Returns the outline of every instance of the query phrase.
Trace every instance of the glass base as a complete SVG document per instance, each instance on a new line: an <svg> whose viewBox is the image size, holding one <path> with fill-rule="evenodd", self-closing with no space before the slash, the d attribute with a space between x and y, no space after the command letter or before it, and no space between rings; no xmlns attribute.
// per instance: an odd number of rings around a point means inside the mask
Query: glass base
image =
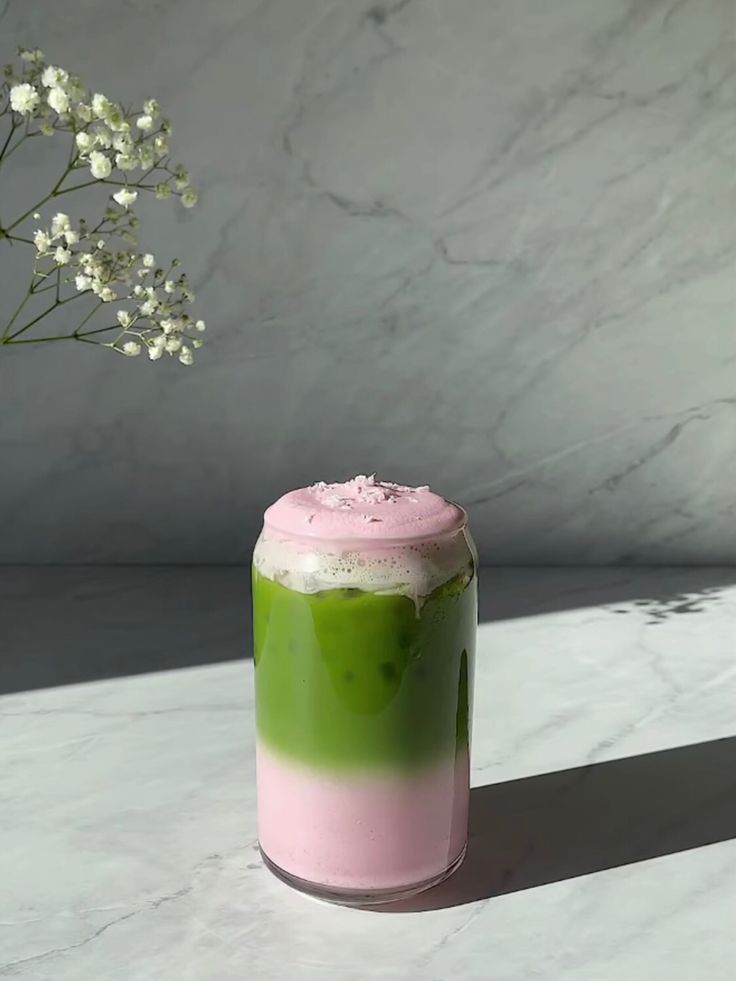
<svg viewBox="0 0 736 981"><path fill-rule="evenodd" d="M293 888L309 896L329 903L352 907L361 907L394 902L407 899L432 888L450 877L461 865L466 855L467 844L456 859L441 872L430 878L417 883L390 889L362 890L328 886L312 882L291 874L274 863L259 845L260 854L267 868L279 879Z"/></svg>

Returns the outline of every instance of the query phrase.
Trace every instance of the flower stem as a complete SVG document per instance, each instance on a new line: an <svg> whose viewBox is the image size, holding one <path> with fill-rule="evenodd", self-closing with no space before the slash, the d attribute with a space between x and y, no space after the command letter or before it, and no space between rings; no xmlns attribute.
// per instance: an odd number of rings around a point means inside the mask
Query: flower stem
<svg viewBox="0 0 736 981"><path fill-rule="evenodd" d="M32 282L31 285L28 289L26 294L12 315L10 320L5 327L2 337L2 341L5 342L11 329L22 310L30 298L33 292L32 288L33 284Z"/></svg>
<svg viewBox="0 0 736 981"><path fill-rule="evenodd" d="M0 228L0 239L6 239L11 242L18 242L26 244L32 245L34 244L32 240L24 237L6 233L4 229Z"/></svg>
<svg viewBox="0 0 736 981"><path fill-rule="evenodd" d="M54 197L67 192L59 190L64 181L73 168L67 166L62 175L49 193L39 202L30 208L5 229L6 232L10 232L18 225L33 213L39 210L46 203Z"/></svg>
<svg viewBox="0 0 736 981"><path fill-rule="evenodd" d="M0 164L1 164L13 136L17 127L17 125L13 117L11 115L11 125L8 133L4 143L0 152Z"/></svg>
<svg viewBox="0 0 736 981"><path fill-rule="evenodd" d="M14 145L8 149L4 156L0 158L0 165L10 157L23 143L27 139L40 135L38 132L24 132Z"/></svg>
<svg viewBox="0 0 736 981"><path fill-rule="evenodd" d="M74 332L75 335L79 334L82 328L100 308L103 304L103 300L98 300L98 302L89 312L84 318ZM97 333L103 330L109 330L109 327L91 331L85 333Z"/></svg>
<svg viewBox="0 0 736 981"><path fill-rule="evenodd" d="M25 338L20 340L15 339L34 322L9 337L0 339L0 344L31 344L62 340L78 340L83 341L92 336L114 330L119 330L119 324L112 325L87 331L81 330L103 305L103 301L99 301L94 305L73 332L68 334L40 337ZM57 305L60 305L84 294L77 294L61 302ZM35 319L40 319L49 312L48 310ZM96 343L91 340L87 343Z"/></svg>
<svg viewBox="0 0 736 981"><path fill-rule="evenodd" d="M7 339L5 343L14 342L15 338L27 331L39 321L56 309L82 296L84 294L78 293L56 302L49 307L32 320L16 331L12 334L8 334L9 326L6 330L5 336Z"/></svg>

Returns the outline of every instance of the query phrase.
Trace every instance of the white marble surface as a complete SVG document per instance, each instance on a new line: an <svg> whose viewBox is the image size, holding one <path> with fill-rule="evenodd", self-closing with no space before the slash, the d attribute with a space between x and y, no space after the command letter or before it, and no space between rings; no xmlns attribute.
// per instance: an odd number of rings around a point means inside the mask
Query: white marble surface
<svg viewBox="0 0 736 981"><path fill-rule="evenodd" d="M426 482L472 506L480 552L492 562L730 562L736 559L732 488L736 479L736 328L736 6L729 0L300 0L67 0L62 4L8 0L0 5L0 48L37 43L105 92L131 102L154 92L176 120L176 147L201 185L201 207L192 214L157 208L146 225L149 242L164 253L175 248L191 272L211 331L196 369L123 362L90 349L0 350L0 512L13 514L0 539L0 561L243 562L268 500L294 484L376 469L397 480ZM10 303L18 264L0 266L0 303Z"/></svg>
<svg viewBox="0 0 736 981"><path fill-rule="evenodd" d="M484 580L476 697L471 848L465 870L414 908L377 912L345 910L308 901L265 872L255 849L251 663L243 660L6 694L0 701L0 977L45 981L180 981L376 980L387 981L622 981L688 981L731 977L736 951L732 912L736 903L736 740L734 736L736 605L733 569L640 571L590 570L488 571ZM142 671L141 648L152 634L164 645L157 618L180 614L186 663L193 663L187 639L205 624L184 609L199 595L212 595L212 572L185 570L177 591L172 570L45 570L33 590L30 572L9 600L9 590L21 572L1 571L3 603L4 666L38 646L45 616L46 643L59 659L73 656L85 623L108 621L110 589L120 594L132 671ZM54 683L54 660L37 661L37 685ZM211 661L203 631L201 661ZM218 638L220 656L233 656ZM138 604L125 602L138 587Z"/></svg>

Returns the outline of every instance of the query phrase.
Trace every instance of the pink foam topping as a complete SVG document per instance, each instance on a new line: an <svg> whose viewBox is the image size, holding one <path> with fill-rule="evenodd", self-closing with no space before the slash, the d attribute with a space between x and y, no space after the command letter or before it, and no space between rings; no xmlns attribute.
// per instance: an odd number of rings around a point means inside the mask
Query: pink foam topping
<svg viewBox="0 0 736 981"><path fill-rule="evenodd" d="M321 481L311 486L289 492L276 501L265 513L265 528L287 536L344 541L404 542L437 536L460 530L467 521L463 509L432 492L428 486L412 487L379 480L373 475L356 477L343 483L326 483Z"/></svg>

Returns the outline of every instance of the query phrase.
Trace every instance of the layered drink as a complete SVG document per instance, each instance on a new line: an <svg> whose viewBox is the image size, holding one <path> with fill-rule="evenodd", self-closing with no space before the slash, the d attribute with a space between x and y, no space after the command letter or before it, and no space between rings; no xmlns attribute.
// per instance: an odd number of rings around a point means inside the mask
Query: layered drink
<svg viewBox="0 0 736 981"><path fill-rule="evenodd" d="M406 487L365 476L340 484L321 483L286 494L267 510L253 565L259 839L265 861L276 874L298 888L333 901L358 904L386 901L410 895L439 882L461 862L467 842L470 718L477 606L475 554L463 510L424 487Z"/></svg>

